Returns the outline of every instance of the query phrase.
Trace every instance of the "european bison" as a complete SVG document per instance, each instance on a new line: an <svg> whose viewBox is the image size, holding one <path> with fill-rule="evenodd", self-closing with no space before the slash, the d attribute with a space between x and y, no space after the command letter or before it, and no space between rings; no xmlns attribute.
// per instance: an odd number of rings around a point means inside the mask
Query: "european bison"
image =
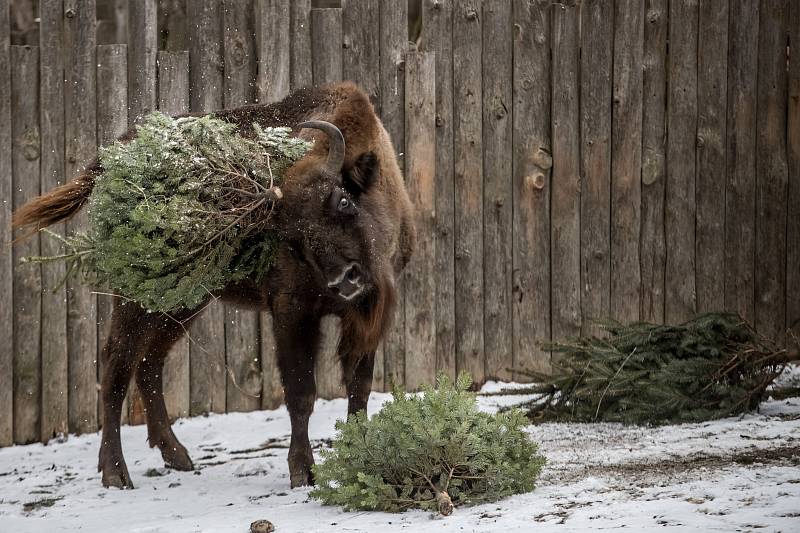
<svg viewBox="0 0 800 533"><path fill-rule="evenodd" d="M276 264L264 281L247 280L227 287L216 296L229 303L272 312L279 367L293 430L288 457L291 487L312 483L312 452L308 438L308 422L316 396L314 361L318 351L320 318L329 313L341 317L341 336L338 346L348 398L348 414L365 409L371 388L375 350L390 321L395 300L395 277L407 262L413 250L415 235L411 206L390 139L363 91L350 82L298 90L277 104L247 106L215 113L218 118L237 124L241 135L253 135L251 124L294 127L297 134L316 137L313 149L288 170L273 220L281 241ZM116 299L109 338L102 352L104 367L102 381L103 423L99 463L103 486L133 487L122 453L120 437L120 412L132 373L144 398L150 447L157 445L166 464L181 471L194 468L190 456L171 430L162 393L162 370L168 350L182 335L196 312L188 310L171 317L146 311L139 306ZM14 214L14 228L33 225L39 228L67 219L82 208L102 170L96 160L76 179L30 202ZM135 131L130 131L122 140L133 138Z"/></svg>

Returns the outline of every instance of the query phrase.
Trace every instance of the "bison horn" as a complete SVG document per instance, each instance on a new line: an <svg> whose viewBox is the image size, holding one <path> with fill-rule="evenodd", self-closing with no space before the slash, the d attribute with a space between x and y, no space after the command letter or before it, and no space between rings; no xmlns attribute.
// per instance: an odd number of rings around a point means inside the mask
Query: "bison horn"
<svg viewBox="0 0 800 533"><path fill-rule="evenodd" d="M298 128L309 128L321 130L327 134L329 138L329 150L325 166L325 169L332 174L336 175L340 173L344 163L345 155L345 141L342 133L337 126L329 122L320 120L312 120L298 124Z"/></svg>

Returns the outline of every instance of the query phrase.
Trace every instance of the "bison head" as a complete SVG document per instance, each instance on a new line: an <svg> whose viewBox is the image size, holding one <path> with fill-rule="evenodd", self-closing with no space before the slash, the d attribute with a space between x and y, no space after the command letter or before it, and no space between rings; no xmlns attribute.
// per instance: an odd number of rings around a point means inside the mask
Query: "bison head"
<svg viewBox="0 0 800 533"><path fill-rule="evenodd" d="M279 212L282 237L311 269L322 292L342 303L355 303L369 293L376 283L378 266L373 250L381 225L368 207L367 196L377 180L380 171L377 157L370 151L359 154L350 164L346 163L344 137L340 130L329 122L314 120L299 124L298 128L311 128L323 131L328 137L328 150L314 150L290 169L283 190L284 197Z"/></svg>

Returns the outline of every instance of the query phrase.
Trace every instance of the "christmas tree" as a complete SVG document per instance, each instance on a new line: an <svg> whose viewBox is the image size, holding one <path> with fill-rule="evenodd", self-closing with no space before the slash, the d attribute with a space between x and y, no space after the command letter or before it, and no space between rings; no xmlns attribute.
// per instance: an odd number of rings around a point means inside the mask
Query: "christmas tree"
<svg viewBox="0 0 800 533"><path fill-rule="evenodd" d="M392 401L370 419L362 412L336 424L338 433L331 450L321 452L325 462L314 467L316 487L310 494L326 504L343 506L347 509L376 510L396 512L412 508L435 510L447 516L456 506L497 500L506 496L533 490L545 458L537 453L537 447L521 429L528 423L522 411L512 410L495 415L478 411L475 395L467 390L471 383L470 376L461 374L455 384L441 376L436 389L427 388L421 395L407 395L396 388Z"/></svg>

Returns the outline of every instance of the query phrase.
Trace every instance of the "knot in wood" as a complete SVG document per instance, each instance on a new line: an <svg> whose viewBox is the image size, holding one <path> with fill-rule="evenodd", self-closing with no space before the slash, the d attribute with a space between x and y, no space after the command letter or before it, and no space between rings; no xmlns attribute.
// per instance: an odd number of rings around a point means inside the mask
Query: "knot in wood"
<svg viewBox="0 0 800 533"><path fill-rule="evenodd" d="M72 8L68 8L65 12L64 14L66 18L73 18L75 15L76 14L74 9Z"/></svg>
<svg viewBox="0 0 800 533"><path fill-rule="evenodd" d="M432 8L435 10L440 10L441 8L441 4L440 0L434 0L432 4Z"/></svg>
<svg viewBox="0 0 800 533"><path fill-rule="evenodd" d="M245 45L243 38L238 35L233 39L232 48L231 59L234 66L239 67L243 66L246 58Z"/></svg>
<svg viewBox="0 0 800 533"><path fill-rule="evenodd" d="M538 190L542 190L545 185L545 177L543 173L539 172L534 174L526 176L525 180L526 187Z"/></svg>
<svg viewBox="0 0 800 533"><path fill-rule="evenodd" d="M697 138L697 145L700 149L701 148L705 146L705 139L702 135L698 135Z"/></svg>
<svg viewBox="0 0 800 533"><path fill-rule="evenodd" d="M443 118L440 114L437 113L435 117L435 123L436 127L440 127L444 126L445 122Z"/></svg>
<svg viewBox="0 0 800 533"><path fill-rule="evenodd" d="M473 9L470 9L466 14L466 19L469 20L477 20L478 16L477 11Z"/></svg>
<svg viewBox="0 0 800 533"><path fill-rule="evenodd" d="M38 132L30 130L23 134L20 140L20 144L23 150L24 158L30 161L33 161L39 158L40 154L40 145Z"/></svg>

